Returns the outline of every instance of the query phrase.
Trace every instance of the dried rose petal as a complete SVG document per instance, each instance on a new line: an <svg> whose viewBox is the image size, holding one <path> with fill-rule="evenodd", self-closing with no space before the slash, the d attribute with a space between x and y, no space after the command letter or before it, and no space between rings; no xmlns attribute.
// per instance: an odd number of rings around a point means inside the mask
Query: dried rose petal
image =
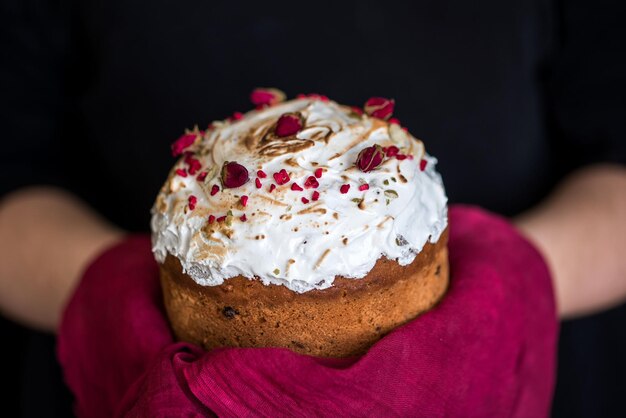
<svg viewBox="0 0 626 418"><path fill-rule="evenodd" d="M358 191L364 191L369 189L369 184L365 183L367 184L361 184L358 189L360 190Z"/></svg>
<svg viewBox="0 0 626 418"><path fill-rule="evenodd" d="M317 201L319 199L320 193L318 191L314 191L312 194L312 199L313 201Z"/></svg>
<svg viewBox="0 0 626 418"><path fill-rule="evenodd" d="M321 168L317 168L314 173L315 177L317 178L321 178L323 173L323 169Z"/></svg>
<svg viewBox="0 0 626 418"><path fill-rule="evenodd" d="M392 157L396 156L399 152L399 148L395 146L391 145L393 146L390 146L385 149L385 153L387 157Z"/></svg>
<svg viewBox="0 0 626 418"><path fill-rule="evenodd" d="M247 220L246 214L243 214L240 218L240 219L242 222L246 222Z"/></svg>
<svg viewBox="0 0 626 418"><path fill-rule="evenodd" d="M421 171L424 171L427 165L427 161L426 159L422 159L421 158L419 167Z"/></svg>
<svg viewBox="0 0 626 418"><path fill-rule="evenodd" d="M219 192L219 190L220 190L218 185L213 185L211 189L210 195L213 196Z"/></svg>
<svg viewBox="0 0 626 418"><path fill-rule="evenodd" d="M260 189L262 186L261 182L259 178L256 178L255 181L255 185L257 189Z"/></svg>
<svg viewBox="0 0 626 418"><path fill-rule="evenodd" d="M175 172L178 176L185 177L188 175L186 170L181 168L177 169L176 168Z"/></svg>
<svg viewBox="0 0 626 418"><path fill-rule="evenodd" d="M226 220L226 216L222 216L220 218L219 216L216 220L217 222L221 222L220 223L225 221Z"/></svg>
<svg viewBox="0 0 626 418"><path fill-rule="evenodd" d="M403 154L397 154L396 157L396 159L401 160L405 160L407 157L407 155Z"/></svg>
<svg viewBox="0 0 626 418"><path fill-rule="evenodd" d="M193 195L190 195L188 198L188 205L190 210L194 210L196 206L197 202L197 197Z"/></svg>
<svg viewBox="0 0 626 418"><path fill-rule="evenodd" d="M390 118L393 112L395 104L395 100L379 97L373 97L368 99L364 106L365 112L370 116L386 120L386 119Z"/></svg>
<svg viewBox="0 0 626 418"><path fill-rule="evenodd" d="M244 195L240 198L241 203L243 207L246 207L248 200L249 199L248 196Z"/></svg>
<svg viewBox="0 0 626 418"><path fill-rule="evenodd" d="M297 113L286 113L281 115L276 124L275 130L275 134L280 137L284 137L294 135L302 129L303 125L303 121L301 115Z"/></svg>
<svg viewBox="0 0 626 418"><path fill-rule="evenodd" d="M265 178L267 177L266 173L262 170L258 170L257 172L257 176L260 178Z"/></svg>
<svg viewBox="0 0 626 418"><path fill-rule="evenodd" d="M244 115L242 112L235 111L228 119L230 121L237 121L242 119Z"/></svg>
<svg viewBox="0 0 626 418"><path fill-rule="evenodd" d="M315 188L319 187L319 183L316 178L317 177L311 176L307 178L304 184L304 187L307 188Z"/></svg>
<svg viewBox="0 0 626 418"><path fill-rule="evenodd" d="M203 182L206 178L208 174L208 172L204 171L200 173L199 173L197 177L196 177L198 181Z"/></svg>
<svg viewBox="0 0 626 418"><path fill-rule="evenodd" d="M294 181L291 186L291 190L296 191L301 191L304 189L296 183Z"/></svg>
<svg viewBox="0 0 626 418"><path fill-rule="evenodd" d="M194 158L191 154L186 154L184 160L187 165L188 163L188 171L190 175L195 175L202 167L202 166L199 160Z"/></svg>
<svg viewBox="0 0 626 418"><path fill-rule="evenodd" d="M307 197L302 197L301 200L304 204L308 204L309 203L309 199L305 198Z"/></svg>
<svg viewBox="0 0 626 418"><path fill-rule="evenodd" d="M350 186L349 184L345 184L340 187L340 192L343 194L349 193L348 192L350 188Z"/></svg>
<svg viewBox="0 0 626 418"><path fill-rule="evenodd" d="M312 99L319 100L323 102L327 102L330 100L327 96L318 94L316 93L311 93L307 95L306 96L306 97Z"/></svg>
<svg viewBox="0 0 626 418"><path fill-rule="evenodd" d="M271 184L269 190L270 193L274 191L276 189L276 185L275 184Z"/></svg>
<svg viewBox="0 0 626 418"><path fill-rule="evenodd" d="M247 182L249 178L248 170L242 165L235 162L225 162L222 168L221 175L222 184L224 188L236 188L241 186Z"/></svg>
<svg viewBox="0 0 626 418"><path fill-rule="evenodd" d="M391 118L387 121L391 124L394 124L401 125L401 124L399 119L394 117L395 118Z"/></svg>
<svg viewBox="0 0 626 418"><path fill-rule="evenodd" d="M216 218L214 215L210 215L208 219L208 223L211 224L213 224L215 222Z"/></svg>
<svg viewBox="0 0 626 418"><path fill-rule="evenodd" d="M256 106L273 105L284 101L286 97L285 93L280 90L273 88L257 88L252 91L250 98L251 102Z"/></svg>
<svg viewBox="0 0 626 418"><path fill-rule="evenodd" d="M286 170L282 169L278 172L273 174L273 177L278 185L282 185L285 184L290 181L290 177Z"/></svg>
<svg viewBox="0 0 626 418"><path fill-rule="evenodd" d="M200 137L198 133L188 133L190 134L185 134L180 137L171 145L172 155L175 157L181 155L187 149L194 144L196 140Z"/></svg>
<svg viewBox="0 0 626 418"><path fill-rule="evenodd" d="M373 146L362 149L357 157L356 164L359 169L364 172L369 172L381 165L384 159L385 154L382 148L378 144Z"/></svg>

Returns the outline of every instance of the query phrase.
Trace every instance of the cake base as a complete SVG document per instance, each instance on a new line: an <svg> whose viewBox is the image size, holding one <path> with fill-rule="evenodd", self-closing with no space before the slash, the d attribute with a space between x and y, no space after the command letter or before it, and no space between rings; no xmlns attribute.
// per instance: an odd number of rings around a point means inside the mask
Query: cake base
<svg viewBox="0 0 626 418"><path fill-rule="evenodd" d="M199 345L208 350L217 347L284 347L300 353L323 357L343 357L361 354L387 333L433 307L443 296L448 286L449 278L447 243L448 235L446 229L436 244L427 243L411 264L401 267L396 261L381 257L367 276L361 279L336 278L331 288L298 294L281 285L265 285L258 279L250 280L241 276L228 279L220 286L201 286L184 272L177 258L169 255L160 267L164 301L173 331L178 339Z"/></svg>

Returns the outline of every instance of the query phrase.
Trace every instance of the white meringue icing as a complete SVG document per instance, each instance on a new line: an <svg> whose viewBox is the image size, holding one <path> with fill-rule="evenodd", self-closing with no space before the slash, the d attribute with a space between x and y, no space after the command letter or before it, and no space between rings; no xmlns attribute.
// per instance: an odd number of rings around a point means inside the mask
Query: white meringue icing
<svg viewBox="0 0 626 418"><path fill-rule="evenodd" d="M161 264L169 253L179 259L185 272L201 285L213 286L239 275L259 279L265 284L283 285L298 293L331 287L336 276L358 279L366 276L381 256L396 260L401 265L410 264L428 241L436 243L447 225L447 200L440 176L435 169L436 159L426 154L422 143L394 124L364 115L355 114L350 108L331 101L302 98L246 113L240 121L214 122L215 127L203 133L201 141L192 147L204 171L210 172L204 181L198 181L196 175L184 177L175 174L176 169L187 167L183 158L179 160L162 189L152 210L153 253ZM375 170L365 173L354 167L357 156L362 149L376 144L385 147L394 145L411 157L403 160L388 158ZM300 112L305 120L304 128L292 139L263 142L279 117L285 112ZM225 161L235 161L248 169L251 179L241 187L223 190L211 197L211 186L220 185L219 172ZM294 181L304 189L304 182L318 167L323 169L318 188L295 191L289 188ZM285 168L292 179L269 193L270 184L276 184L272 175ZM230 210L232 214L226 222L208 222L209 215L224 216ZM259 190L255 184L259 168L267 174ZM192 195L198 199L195 208L190 210L187 202ZM244 208L239 201L244 194L249 197ZM339 187L350 184L348 193L342 194ZM319 191L319 201L312 201L312 192ZM359 184L369 184L369 190L359 191ZM427 162L425 171L419 170L422 158ZM303 203L301 197L309 199L310 203Z"/></svg>

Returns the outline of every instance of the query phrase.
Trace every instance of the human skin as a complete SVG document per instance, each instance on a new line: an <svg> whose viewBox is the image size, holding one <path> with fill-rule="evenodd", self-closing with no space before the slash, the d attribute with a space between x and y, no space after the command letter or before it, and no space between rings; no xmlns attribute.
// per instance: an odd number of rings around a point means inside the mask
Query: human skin
<svg viewBox="0 0 626 418"><path fill-rule="evenodd" d="M124 232L108 222L74 196L62 190L45 187L33 187L13 192L0 201L0 311L7 316L30 327L53 332L58 328L64 307L87 266L102 251L124 237ZM618 304L626 299L626 185L626 168L612 165L596 165L579 170L568 177L540 204L513 220L523 234L531 240L543 255L552 274L559 314L562 319L596 312Z"/></svg>
<svg viewBox="0 0 626 418"><path fill-rule="evenodd" d="M615 165L596 165L577 171L564 180L543 202L515 219L515 224L536 246L543 255L552 274L559 316L564 319L586 315L618 305L626 300L626 168Z"/></svg>

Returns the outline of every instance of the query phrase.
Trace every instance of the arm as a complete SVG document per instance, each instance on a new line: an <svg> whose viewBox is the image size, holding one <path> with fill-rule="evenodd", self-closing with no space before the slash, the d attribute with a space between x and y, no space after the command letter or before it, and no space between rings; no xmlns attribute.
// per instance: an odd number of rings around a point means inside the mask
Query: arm
<svg viewBox="0 0 626 418"><path fill-rule="evenodd" d="M0 309L5 314L31 326L51 331L56 329L65 304L85 268L97 254L123 236L122 232L106 222L83 203L68 193L52 188L31 188L12 193L0 201L0 253L3 259L0 265Z"/></svg>
<svg viewBox="0 0 626 418"><path fill-rule="evenodd" d="M584 315L616 305L624 301L626 297L626 261L624 251L626 247L626 168L614 165L598 165L582 169L567 178L544 202L516 219L516 224L539 249L543 253L552 274L559 313L562 318Z"/></svg>

